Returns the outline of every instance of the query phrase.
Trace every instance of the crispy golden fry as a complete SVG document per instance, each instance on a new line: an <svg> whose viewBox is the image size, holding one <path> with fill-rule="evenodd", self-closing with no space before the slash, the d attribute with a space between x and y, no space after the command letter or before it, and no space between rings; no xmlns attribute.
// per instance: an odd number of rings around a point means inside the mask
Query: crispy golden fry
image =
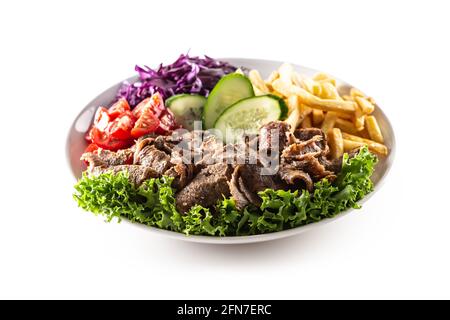
<svg viewBox="0 0 450 320"><path fill-rule="evenodd" d="M291 79L294 85L299 86L297 87L302 87L302 78L297 72L293 72L292 77L292 79Z"/></svg>
<svg viewBox="0 0 450 320"><path fill-rule="evenodd" d="M258 87L254 86L253 85L253 89L256 96L257 96L263 95L268 94L264 92L259 89Z"/></svg>
<svg viewBox="0 0 450 320"><path fill-rule="evenodd" d="M375 106L376 106L376 104L375 100L371 97L366 97L367 100Z"/></svg>
<svg viewBox="0 0 450 320"><path fill-rule="evenodd" d="M354 98L349 95L342 95L342 99L346 101L355 101L352 99Z"/></svg>
<svg viewBox="0 0 450 320"><path fill-rule="evenodd" d="M354 99L357 103L363 112L363 113L367 114L371 114L374 111L375 107L372 103L367 100L366 98L358 96L355 96Z"/></svg>
<svg viewBox="0 0 450 320"><path fill-rule="evenodd" d="M240 68L239 68L234 72L238 74L244 75L244 73L242 69Z"/></svg>
<svg viewBox="0 0 450 320"><path fill-rule="evenodd" d="M329 99L343 100L340 96L337 90L337 89L332 83L328 82L325 82L321 83L321 85L322 90L320 98Z"/></svg>
<svg viewBox="0 0 450 320"><path fill-rule="evenodd" d="M320 127L323 121L325 116L324 117L324 113L322 110L314 109L312 111L312 122L315 127Z"/></svg>
<svg viewBox="0 0 450 320"><path fill-rule="evenodd" d="M288 107L288 112L289 114L297 109L299 109L300 103L299 105L298 97L295 95L291 95L286 99L286 103Z"/></svg>
<svg viewBox="0 0 450 320"><path fill-rule="evenodd" d="M333 129L337 118L337 116L335 112L327 112L327 114L326 114L321 127L322 131L326 134L332 129Z"/></svg>
<svg viewBox="0 0 450 320"><path fill-rule="evenodd" d="M377 121L375 117L373 116L366 116L366 127L369 135L371 139L379 143L384 143L384 139Z"/></svg>
<svg viewBox="0 0 450 320"><path fill-rule="evenodd" d="M362 145L367 145L371 151L384 155L388 155L388 150L386 146L385 145L371 140L348 134L344 132L342 132L342 136L344 140L344 149L345 147L345 142L348 141L356 143L359 143L360 147ZM347 143L347 146L351 144Z"/></svg>
<svg viewBox="0 0 450 320"><path fill-rule="evenodd" d="M345 120L339 117L336 119L335 126L336 127L347 133L355 135L358 134L358 130L355 127L353 122L351 121Z"/></svg>
<svg viewBox="0 0 450 320"><path fill-rule="evenodd" d="M350 90L350 94L354 99L357 96L363 97L367 97L366 96L363 92L358 89L354 88L351 88Z"/></svg>
<svg viewBox="0 0 450 320"><path fill-rule="evenodd" d="M326 83L330 83L331 85L336 86L336 80L329 75L325 73L319 72L320 73L315 74L312 79L319 82Z"/></svg>
<svg viewBox="0 0 450 320"><path fill-rule="evenodd" d="M272 72L269 76L267 80L265 81L266 85L270 84L274 81L279 78L279 74L277 70L276 70Z"/></svg>
<svg viewBox="0 0 450 320"><path fill-rule="evenodd" d="M310 128L312 127L311 118L309 115L306 115L301 124L301 128L306 129L306 128Z"/></svg>
<svg viewBox="0 0 450 320"><path fill-rule="evenodd" d="M313 108L319 109L325 111L334 111L347 113L351 113L355 112L357 106L355 102L338 100L332 100L322 99L315 96L304 89L296 86L287 84L278 79L272 83L273 89L285 96L289 96L293 94L297 95L302 103L307 105Z"/></svg>
<svg viewBox="0 0 450 320"><path fill-rule="evenodd" d="M336 114L339 116L337 117L345 120L352 121L353 121L354 117L353 114L349 113L336 112Z"/></svg>
<svg viewBox="0 0 450 320"><path fill-rule="evenodd" d="M249 78L254 87L254 88L258 88L256 89L263 94L267 94L270 92L268 88L261 77L259 72L256 70L251 70L249 73Z"/></svg>
<svg viewBox="0 0 450 320"><path fill-rule="evenodd" d="M284 63L279 67L278 71L280 80L287 84L292 84L293 68L292 64Z"/></svg>
<svg viewBox="0 0 450 320"><path fill-rule="evenodd" d="M355 128L359 131L363 130L364 128L364 113L361 108L357 103L356 105L356 109L354 115L354 122Z"/></svg>
<svg viewBox="0 0 450 320"><path fill-rule="evenodd" d="M339 158L343 155L344 149L344 144L341 131L339 128L334 128L328 132L328 140L330 147L330 153L332 158L337 159L335 158Z"/></svg>
<svg viewBox="0 0 450 320"><path fill-rule="evenodd" d="M300 118L300 109L299 107L295 107L288 117L288 118L284 121L290 125L290 131L293 133L300 123L301 119Z"/></svg>

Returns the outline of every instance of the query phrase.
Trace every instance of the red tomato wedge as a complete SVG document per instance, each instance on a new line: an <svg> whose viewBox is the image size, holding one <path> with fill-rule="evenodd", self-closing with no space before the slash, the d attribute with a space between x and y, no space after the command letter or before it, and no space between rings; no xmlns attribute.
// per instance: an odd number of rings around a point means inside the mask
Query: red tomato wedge
<svg viewBox="0 0 450 320"><path fill-rule="evenodd" d="M133 143L132 140L123 140L117 139L112 137L106 133L99 130L98 128L94 127L91 131L91 136L93 141L98 147L109 150L114 151L128 147Z"/></svg>
<svg viewBox="0 0 450 320"><path fill-rule="evenodd" d="M127 101L127 100L123 99L120 99L111 106L108 111L109 117L113 120L120 116L124 113L128 111L131 111L131 109Z"/></svg>
<svg viewBox="0 0 450 320"><path fill-rule="evenodd" d="M160 94L157 92L150 97L145 99L138 104L133 110L133 115L137 118L139 118L142 114L143 110L147 108L150 108L151 112L158 118L163 112L163 111L167 109L165 108L163 100Z"/></svg>
<svg viewBox="0 0 450 320"><path fill-rule="evenodd" d="M116 119L109 123L107 127L106 132L108 134L113 138L121 140L127 140L131 138L131 131L133 128L136 120L130 111L127 111L120 115Z"/></svg>
<svg viewBox="0 0 450 320"><path fill-rule="evenodd" d="M107 109L103 107L99 107L97 111L96 112L94 120L94 127L101 131L105 131L106 127L107 127L109 122L110 122L110 118Z"/></svg>
<svg viewBox="0 0 450 320"><path fill-rule="evenodd" d="M166 134L172 130L176 128L176 124L173 115L169 110L165 110L161 116L160 117L160 122L159 126L155 132L158 134Z"/></svg>
<svg viewBox="0 0 450 320"><path fill-rule="evenodd" d="M143 109L141 114L134 127L131 131L131 134L133 138L138 138L146 134L154 132L158 127L160 122L158 118L155 116L151 110L152 109L148 107Z"/></svg>
<svg viewBox="0 0 450 320"><path fill-rule="evenodd" d="M90 144L89 144L87 148L86 148L84 152L86 153L91 152L95 152L99 148L96 144L92 143Z"/></svg>

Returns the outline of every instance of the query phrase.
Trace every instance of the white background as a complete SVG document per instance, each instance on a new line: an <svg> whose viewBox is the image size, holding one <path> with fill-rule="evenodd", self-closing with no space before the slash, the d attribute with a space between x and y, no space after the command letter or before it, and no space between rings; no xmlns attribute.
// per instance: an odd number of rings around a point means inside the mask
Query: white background
<svg viewBox="0 0 450 320"><path fill-rule="evenodd" d="M1 1L0 8L1 173L0 178L0 298L287 298L450 298L450 231L448 143L450 98L449 8L446 1L306 1L165 1L154 1L53 1ZM109 86L132 74L135 63L155 65L161 61L170 62L189 49L195 54L262 58L289 61L325 71L342 78L374 96L392 121L397 135L398 150L393 168L381 190L359 211L317 230L289 239L255 245L217 246L186 243L155 236L127 224L105 224L102 219L81 211L71 197L74 182L65 160L65 138L71 122L84 105Z"/></svg>

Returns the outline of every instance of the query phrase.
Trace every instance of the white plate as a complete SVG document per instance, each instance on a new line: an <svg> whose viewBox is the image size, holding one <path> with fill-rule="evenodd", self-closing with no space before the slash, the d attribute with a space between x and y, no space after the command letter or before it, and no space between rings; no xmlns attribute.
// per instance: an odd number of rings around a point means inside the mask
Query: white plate
<svg viewBox="0 0 450 320"><path fill-rule="evenodd" d="M83 169L80 157L87 145L84 139L84 134L88 129L92 121L93 116L98 106L108 106L112 102L121 83L120 82L102 93L84 107L73 123L67 139L66 151L69 164L73 173L74 177L79 178ZM148 232L186 241L216 244L235 244L260 242L283 238L295 235L314 229L343 217L354 210L349 209L333 218L323 220L319 222L279 232L249 236L223 237L199 236L187 236L180 233L164 230L135 223L133 225L140 228L144 228ZM378 105L374 113L379 123L385 139L385 143L390 151L389 156L381 158L372 177L375 186L375 190L359 202L362 204L366 201L381 187L381 183L386 176L392 164L395 152L395 139L392 127L388 119ZM276 61L255 59L225 58L220 60L227 61L236 66L243 66L251 69L255 69L259 70L263 78L267 77L271 72L279 67L282 62ZM319 71L294 64L295 70L304 75L311 76ZM341 80L337 79L339 85L350 88L350 85ZM137 77L131 77L128 81L133 81Z"/></svg>

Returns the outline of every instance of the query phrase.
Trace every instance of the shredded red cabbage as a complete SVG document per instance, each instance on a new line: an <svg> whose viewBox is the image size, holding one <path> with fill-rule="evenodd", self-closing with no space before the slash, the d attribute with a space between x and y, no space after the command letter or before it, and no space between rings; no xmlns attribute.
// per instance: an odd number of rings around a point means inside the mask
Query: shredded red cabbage
<svg viewBox="0 0 450 320"><path fill-rule="evenodd" d="M138 81L134 83L124 82L119 90L117 94L117 98L125 98L132 108L140 102L158 91L164 99L176 94L185 93L195 93L207 96L220 78L226 74L234 72L237 68L228 63L214 59L207 56L201 57L191 57L187 54L181 54L179 58L172 64L164 66L161 63L157 70L152 69L147 66L140 66L136 65L135 69L138 73L139 77Z"/></svg>

